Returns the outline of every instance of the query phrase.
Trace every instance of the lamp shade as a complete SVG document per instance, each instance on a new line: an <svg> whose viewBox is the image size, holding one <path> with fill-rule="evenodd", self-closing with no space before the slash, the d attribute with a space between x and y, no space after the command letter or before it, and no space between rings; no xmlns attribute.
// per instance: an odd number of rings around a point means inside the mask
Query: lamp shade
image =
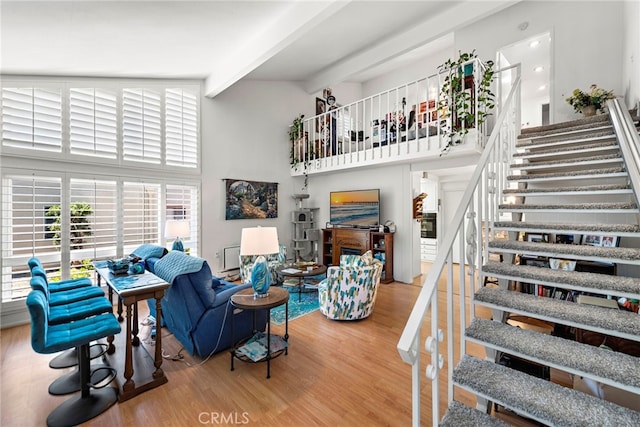
<svg viewBox="0 0 640 427"><path fill-rule="evenodd" d="M240 255L265 255L279 253L279 245L276 227L255 227L251 228L242 228L241 240Z"/></svg>
<svg viewBox="0 0 640 427"><path fill-rule="evenodd" d="M188 220L167 220L165 227L165 238L176 238L185 237L190 235L190 225Z"/></svg>

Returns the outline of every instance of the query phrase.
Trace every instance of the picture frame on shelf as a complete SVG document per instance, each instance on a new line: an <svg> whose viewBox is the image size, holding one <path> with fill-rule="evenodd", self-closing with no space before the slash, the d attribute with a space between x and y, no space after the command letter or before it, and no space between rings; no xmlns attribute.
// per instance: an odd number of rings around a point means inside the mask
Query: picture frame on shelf
<svg viewBox="0 0 640 427"><path fill-rule="evenodd" d="M582 236L581 244L583 245L596 246L602 246L602 236L600 235L596 235L586 234Z"/></svg>
<svg viewBox="0 0 640 427"><path fill-rule="evenodd" d="M556 234L555 237L555 243L558 244L577 244L576 240L578 240L577 236L573 234Z"/></svg>
<svg viewBox="0 0 640 427"><path fill-rule="evenodd" d="M549 234L545 233L525 233L524 237L526 242L547 243L549 242Z"/></svg>
<svg viewBox="0 0 640 427"><path fill-rule="evenodd" d="M583 235L581 244L584 245L594 246L601 247L617 247L619 244L619 236L607 236L588 234Z"/></svg>

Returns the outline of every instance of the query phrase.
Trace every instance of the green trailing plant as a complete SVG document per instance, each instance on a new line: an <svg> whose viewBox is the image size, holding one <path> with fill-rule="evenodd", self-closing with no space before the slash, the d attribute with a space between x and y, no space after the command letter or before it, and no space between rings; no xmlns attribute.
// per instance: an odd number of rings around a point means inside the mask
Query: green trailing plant
<svg viewBox="0 0 640 427"><path fill-rule="evenodd" d="M439 105L440 111L447 111L451 119L451 126L446 132L449 140L441 155L446 154L452 146L462 143L464 137L472 127L478 127L484 123L495 106L495 96L491 90L491 87L495 74L493 61L482 62L479 79L476 83L477 93L477 113L474 109L472 93L465 84L465 76L472 70L476 62L468 62L478 58L474 50L469 53L460 53L457 59L449 59L438 67L440 73L446 73L441 88L441 95Z"/></svg>
<svg viewBox="0 0 640 427"><path fill-rule="evenodd" d="M308 186L308 171L311 161L311 159L315 157L313 152L309 146L310 151L305 154L303 159L298 159L296 151L296 142L306 143L306 141L303 123L304 115L300 114L294 118L288 132L290 144L290 164L292 167L302 162L304 179L304 184L302 188L304 191Z"/></svg>
<svg viewBox="0 0 640 427"><path fill-rule="evenodd" d="M75 202L70 205L70 249L82 249L85 238L93 234L88 217L93 214L93 210L89 204L82 202ZM52 239L54 245L59 246L61 235L61 205L53 205L48 208L45 214L48 217L53 217L53 222L48 226L49 232L53 233Z"/></svg>
<svg viewBox="0 0 640 427"><path fill-rule="evenodd" d="M300 113L292 122L288 133L290 144L290 165L294 166L301 161L297 157L295 147L295 142L300 140L303 136L303 121L304 115Z"/></svg>
<svg viewBox="0 0 640 427"><path fill-rule="evenodd" d="M585 107L594 106L597 111L604 112L604 107L607 100L616 98L613 92L598 87L594 84L592 84L588 92L584 92L577 88L572 93L572 95L566 98L566 102L574 108L575 112L581 113Z"/></svg>

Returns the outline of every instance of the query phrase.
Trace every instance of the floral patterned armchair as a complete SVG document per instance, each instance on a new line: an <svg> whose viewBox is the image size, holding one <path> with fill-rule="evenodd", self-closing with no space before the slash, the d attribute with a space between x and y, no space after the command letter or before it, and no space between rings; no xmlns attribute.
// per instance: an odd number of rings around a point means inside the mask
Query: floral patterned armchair
<svg viewBox="0 0 640 427"><path fill-rule="evenodd" d="M328 318L338 320L352 320L366 318L373 312L375 301L383 267L382 262L373 257L371 251L360 256L356 255L341 255L340 266L330 266L327 271L327 278L320 282L318 287L320 310Z"/></svg>
<svg viewBox="0 0 640 427"><path fill-rule="evenodd" d="M277 267L286 263L286 246L280 243L279 248L280 248L279 253L266 256L268 265L272 278L272 284L278 283L278 276L276 272ZM252 270L257 256L253 255L239 255L240 273L241 283L250 283Z"/></svg>

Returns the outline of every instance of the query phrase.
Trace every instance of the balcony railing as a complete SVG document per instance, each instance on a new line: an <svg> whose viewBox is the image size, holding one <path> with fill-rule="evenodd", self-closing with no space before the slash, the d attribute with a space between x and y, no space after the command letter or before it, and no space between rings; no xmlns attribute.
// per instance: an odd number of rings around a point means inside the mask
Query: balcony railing
<svg viewBox="0 0 640 427"><path fill-rule="evenodd" d="M479 101L477 83L485 71L484 64L476 58L462 65L460 70L474 70L462 79L462 89L471 93L471 101L468 107L475 118L469 123L452 118L450 97L443 95L441 89L446 75L444 71L368 97L347 105L340 106L302 121L302 128L298 130L292 143L290 155L292 176L324 172L332 170L377 165L382 163L399 162L440 156L452 139L452 121L460 134L465 134L463 143L453 151L482 151L490 130L487 121L476 127L483 103Z"/></svg>

